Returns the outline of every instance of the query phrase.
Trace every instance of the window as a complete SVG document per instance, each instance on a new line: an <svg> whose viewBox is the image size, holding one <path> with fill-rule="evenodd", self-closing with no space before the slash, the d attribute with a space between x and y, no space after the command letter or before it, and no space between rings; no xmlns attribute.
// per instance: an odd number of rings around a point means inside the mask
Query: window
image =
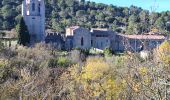
<svg viewBox="0 0 170 100"><path fill-rule="evenodd" d="M32 11L35 11L35 3L32 3Z"/></svg>
<svg viewBox="0 0 170 100"><path fill-rule="evenodd" d="M82 36L81 41L81 46L85 45L84 44L84 40Z"/></svg>
<svg viewBox="0 0 170 100"><path fill-rule="evenodd" d="M93 47L93 40L91 40L91 44Z"/></svg>
<svg viewBox="0 0 170 100"><path fill-rule="evenodd" d="M40 13L40 5L39 3L38 10Z"/></svg>

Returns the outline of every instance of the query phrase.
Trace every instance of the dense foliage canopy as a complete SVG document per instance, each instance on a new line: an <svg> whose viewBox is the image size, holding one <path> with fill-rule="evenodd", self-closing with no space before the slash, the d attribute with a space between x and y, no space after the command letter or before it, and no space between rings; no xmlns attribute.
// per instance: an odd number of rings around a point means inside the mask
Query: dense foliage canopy
<svg viewBox="0 0 170 100"><path fill-rule="evenodd" d="M169 11L160 13L154 12L151 13L138 7L132 6L128 8L126 7L117 7L113 5L109 5L98 3L86 1L87 2L80 2L77 0L45 0L46 6L46 27L54 29L59 32L64 32L65 28L74 25L79 25L88 28L94 28L98 27L103 28L108 28L116 30L119 32L127 33L132 34L139 34L147 32L156 28L157 30L165 33L169 33L170 31L170 13ZM0 3L0 29L4 29L5 30L10 29L15 27L21 16L21 6L22 0L1 0Z"/></svg>

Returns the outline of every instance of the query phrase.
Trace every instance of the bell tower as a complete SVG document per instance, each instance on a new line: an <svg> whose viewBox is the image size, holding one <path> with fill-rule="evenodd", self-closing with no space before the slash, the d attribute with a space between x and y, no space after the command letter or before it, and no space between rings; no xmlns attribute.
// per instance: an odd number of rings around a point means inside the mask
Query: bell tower
<svg viewBox="0 0 170 100"><path fill-rule="evenodd" d="M30 43L32 44L44 41L45 33L45 7L44 0L24 0L22 4L22 15L29 31L30 37L31 37L30 40L31 40Z"/></svg>

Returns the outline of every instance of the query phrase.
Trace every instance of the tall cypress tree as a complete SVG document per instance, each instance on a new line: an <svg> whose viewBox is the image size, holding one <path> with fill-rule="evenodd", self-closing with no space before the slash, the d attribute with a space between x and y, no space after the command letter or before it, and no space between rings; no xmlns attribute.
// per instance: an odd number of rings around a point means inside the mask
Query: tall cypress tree
<svg viewBox="0 0 170 100"><path fill-rule="evenodd" d="M24 19L22 18L21 18L19 23L16 28L18 35L18 44L26 46L30 43L30 37L29 32L25 23Z"/></svg>

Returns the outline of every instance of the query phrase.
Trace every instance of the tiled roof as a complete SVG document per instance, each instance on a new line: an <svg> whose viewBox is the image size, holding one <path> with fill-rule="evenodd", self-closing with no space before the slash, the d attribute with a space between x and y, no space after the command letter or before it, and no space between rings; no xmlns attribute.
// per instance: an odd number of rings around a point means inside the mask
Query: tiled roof
<svg viewBox="0 0 170 100"><path fill-rule="evenodd" d="M95 30L91 33L94 34L98 34L103 35L101 34L108 35L108 31L105 31Z"/></svg>
<svg viewBox="0 0 170 100"><path fill-rule="evenodd" d="M130 35L118 34L124 37L126 37L132 39L166 39L166 36L162 35Z"/></svg>
<svg viewBox="0 0 170 100"><path fill-rule="evenodd" d="M73 27L69 27L69 29L74 30L80 28L80 26L71 26Z"/></svg>
<svg viewBox="0 0 170 100"><path fill-rule="evenodd" d="M92 29L91 32L92 35L101 35L108 36L111 35L109 34L113 32L113 31L106 29Z"/></svg>

